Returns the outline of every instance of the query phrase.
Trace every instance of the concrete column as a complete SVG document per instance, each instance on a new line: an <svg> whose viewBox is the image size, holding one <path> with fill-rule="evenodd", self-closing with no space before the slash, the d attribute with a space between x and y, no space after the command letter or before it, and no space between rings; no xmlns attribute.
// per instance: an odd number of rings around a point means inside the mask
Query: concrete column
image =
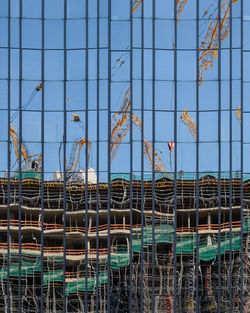
<svg viewBox="0 0 250 313"><path fill-rule="evenodd" d="M211 229L211 214L209 211L207 218L207 220L208 228Z"/></svg>
<svg viewBox="0 0 250 313"><path fill-rule="evenodd" d="M211 214L209 211L207 218L208 229L211 230ZM209 247L210 245L211 247L212 243L211 233L209 233L207 238L208 242L207 243Z"/></svg>
<svg viewBox="0 0 250 313"><path fill-rule="evenodd" d="M126 219L124 214L123 217L123 227L125 230Z"/></svg>

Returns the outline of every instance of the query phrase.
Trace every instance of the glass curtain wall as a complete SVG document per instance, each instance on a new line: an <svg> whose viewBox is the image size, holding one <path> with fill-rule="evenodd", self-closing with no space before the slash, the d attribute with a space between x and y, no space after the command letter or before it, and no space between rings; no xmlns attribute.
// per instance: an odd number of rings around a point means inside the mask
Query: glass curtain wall
<svg viewBox="0 0 250 313"><path fill-rule="evenodd" d="M52 0L2 0L0 11L0 282L0 311L7 312L249 312L249 215L248 192L250 165L247 158L250 147L249 75L250 55L250 3L246 0Z"/></svg>

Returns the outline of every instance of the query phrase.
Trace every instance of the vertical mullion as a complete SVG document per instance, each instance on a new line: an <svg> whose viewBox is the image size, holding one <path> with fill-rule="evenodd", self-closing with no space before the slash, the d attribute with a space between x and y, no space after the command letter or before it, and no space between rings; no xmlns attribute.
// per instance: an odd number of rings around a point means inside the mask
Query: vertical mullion
<svg viewBox="0 0 250 313"><path fill-rule="evenodd" d="M41 284L40 309L41 313L45 312L44 311L44 296L43 298L44 290L44 154L44 119L44 50L45 46L44 29L44 2L45 1L41 0L41 14L42 22L41 20L42 26L42 35L41 64L41 75L42 91L41 89L42 95L42 102L41 123L41 153L42 157L41 168L42 166L41 173L41 258Z"/></svg>
<svg viewBox="0 0 250 313"><path fill-rule="evenodd" d="M177 0L174 0L174 102L175 100L174 109L174 137L175 149L174 154L175 152L174 159L174 240L173 244L174 262L174 313L178 312L179 310L177 304L177 256L176 252L177 244L177 149L178 151L177 142Z"/></svg>
<svg viewBox="0 0 250 313"><path fill-rule="evenodd" d="M64 38L63 42L64 64L64 68L63 91L63 95L64 107L63 111L64 115L63 130L64 128L63 137L63 179L64 177L63 184L63 312L65 313L67 312L66 303L66 275L65 277L66 271L66 186L67 182L66 169L66 149L67 131L66 122L67 118L66 105L66 92L67 70L67 50L66 52L67 44L66 32L67 24L66 26L67 16L67 0L64 0L64 31L63 29L64 35L63 33Z"/></svg>
<svg viewBox="0 0 250 313"><path fill-rule="evenodd" d="M8 146L7 150L8 174L7 181L8 179L8 189L7 194L8 192L7 207L7 312L9 313L11 309L10 302L10 255L11 251L10 247L11 243L10 236L10 178L11 162L10 131L10 112L11 108L10 103L10 91L11 85L10 87L11 71L11 63L10 65L11 59L11 1L8 1L8 88L8 92L7 90L8 96Z"/></svg>
<svg viewBox="0 0 250 313"><path fill-rule="evenodd" d="M132 291L133 293L132 284L132 274L133 268L132 259L133 261L132 254L132 241L133 219L133 166L133 15L132 11L133 5L133 0L130 0L130 100L131 104L130 109L130 186L130 218L130 223L129 246L129 256L130 260L129 271L129 312L132 312Z"/></svg>
<svg viewBox="0 0 250 313"><path fill-rule="evenodd" d="M110 228L111 200L110 202L111 194L111 0L108 0L108 157L108 188L107 211L107 220L108 228L107 249L108 247L107 255L108 253L107 260L108 281L107 284L107 312L109 313L111 312L111 308L110 289L111 285L110 281L111 277L110 269L111 257L110 244L111 246L110 232Z"/></svg>
<svg viewBox="0 0 250 313"><path fill-rule="evenodd" d="M96 313L100 312L99 311L99 173L99 169L100 137L100 130L99 126L100 120L100 103L99 99L100 95L100 59L99 61L100 55L100 48L99 43L100 39L99 30L100 25L99 21L100 17L100 0L97 0L97 159L96 163L97 169L97 176L96 197Z"/></svg>
<svg viewBox="0 0 250 313"><path fill-rule="evenodd" d="M86 43L85 64L85 86L86 92L85 97L86 95L85 101L86 105L85 128L86 143L85 156L85 166L86 164L85 171L85 304L84 308L86 313L88 312L88 0L85 0L85 7L86 17L85 16L86 23L86 34L85 32L86 39Z"/></svg>
<svg viewBox="0 0 250 313"><path fill-rule="evenodd" d="M141 257L140 272L141 270L140 283L140 313L143 313L144 309L143 307L144 301L144 297L143 290L144 292L143 284L144 280L143 271L144 253L143 249L144 241L143 237L144 235L144 1L142 1L141 6L141 119L142 123L141 130L141 250L140 248Z"/></svg>
<svg viewBox="0 0 250 313"><path fill-rule="evenodd" d="M244 148L243 143L244 135L243 131L244 121L244 111L243 94L244 90L243 81L243 41L244 34L243 32L244 28L243 23L243 4L244 0L241 0L241 11L240 15L241 21L241 45L240 43L241 51L241 79L240 77L241 83L241 112L242 110L241 119L241 207L240 211L241 227L241 236L240 242L241 240L240 249L240 301L240 313L243 313L243 265L244 257L243 236L243 210L244 202L243 195L244 197L243 190L243 177L244 165L243 160L244 162L243 155Z"/></svg>
<svg viewBox="0 0 250 313"><path fill-rule="evenodd" d="M21 313L22 311L22 292L21 288L22 288L21 278L22 272L21 274L22 260L22 243L21 224L22 202L22 153L21 155L22 149L21 151L22 145L22 0L19 0L19 145L18 149L19 159L18 165L19 177L19 196L18 219L19 221L18 238L19 247L18 262L18 312Z"/></svg>
<svg viewBox="0 0 250 313"><path fill-rule="evenodd" d="M233 297L232 290L232 0L230 0L230 39L229 37L230 43L230 53L229 58L230 56L229 65L230 73L229 82L230 86L229 87L229 101L230 113L229 128L230 126L229 135L230 152L229 161L229 168L230 182L229 189L230 187L229 194L229 200L230 204L229 213L229 241L230 239L229 246L229 313L233 312L232 311L232 295Z"/></svg>
<svg viewBox="0 0 250 313"><path fill-rule="evenodd" d="M152 42L153 46L152 65L153 69L152 70L153 77L152 78L152 155L153 153L152 158L153 162L152 167L152 313L156 312L155 311L155 276L154 278L155 272L155 1L153 0L153 4L152 8L153 10L153 14L152 19L153 17L152 26Z"/></svg>
<svg viewBox="0 0 250 313"><path fill-rule="evenodd" d="M217 304L218 302L217 309L218 313L222 312L221 311L221 256L221 2L222 1L218 0L218 17L219 21L218 26L218 259L217 257L218 263L218 295Z"/></svg>
<svg viewBox="0 0 250 313"><path fill-rule="evenodd" d="M196 288L196 313L199 313L199 0L196 0L196 122L197 126L196 155L196 259L195 274L196 278L195 282Z"/></svg>

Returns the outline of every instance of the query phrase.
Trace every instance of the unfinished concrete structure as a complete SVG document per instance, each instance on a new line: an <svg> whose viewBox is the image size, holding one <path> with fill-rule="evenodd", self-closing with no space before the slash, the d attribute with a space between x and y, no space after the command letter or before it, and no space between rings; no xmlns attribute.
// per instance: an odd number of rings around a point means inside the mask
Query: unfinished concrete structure
<svg viewBox="0 0 250 313"><path fill-rule="evenodd" d="M196 180L177 180L177 203L175 211L174 198L174 182L164 176L155 182L154 212L152 209L152 181L142 183L139 179L132 182L132 215L130 209L130 183L125 179L116 179L111 182L110 209L108 205L108 184L100 183L98 195L96 185L88 185L88 205L86 201L85 185L68 184L66 192L66 224L63 223L63 183L50 181L44 183L44 222L42 228L41 219L41 185L39 180L22 179L22 193L19 198L18 180L10 180L9 224L7 219L8 205L8 180L0 179L0 209L1 297L1 312L5 312L7 300L6 282L9 274L11 312L18 312L18 279L21 278L22 301L21 305L23 312L39 312L41 298L41 269L43 273L43 281L44 289L43 300L45 312L63 312L63 288L65 288L67 312L95 312L98 306L99 312L107 312L109 304L111 312L129 312L129 304L134 312L139 312L142 306L145 312L151 312L153 304L156 312L173 312L174 302L174 277L176 277L176 297L178 312L194 312L196 307L196 221L195 216ZM243 300L244 312L249 312L249 208L248 197L249 181L244 182L243 226L241 224L240 179L233 179L232 225L229 219L230 208L229 199L229 179L221 180L221 226L218 234L218 180L211 176L203 176L199 181L199 284L199 312L217 312L218 280L218 238L220 234L221 312L229 312L229 277L231 268L232 280L232 304L233 312L239 312L241 283L240 277L241 261L240 257L241 243L241 229L243 229ZM66 251L63 247L63 234L66 234ZM41 231L44 235L44 246L41 247ZM20 207L22 218L20 224L18 217ZM175 214L177 218L177 229L174 228ZM21 233L21 250L19 250L19 237ZM9 225L9 250L7 234ZM174 265L174 256L176 252L176 265ZM106 223L110 215L110 225ZM43 249L43 261L41 257L41 249ZM229 262L230 250L232 262ZM154 279L152 287L152 270ZM66 263L64 268L64 255ZM19 262L21 254L21 266Z"/></svg>

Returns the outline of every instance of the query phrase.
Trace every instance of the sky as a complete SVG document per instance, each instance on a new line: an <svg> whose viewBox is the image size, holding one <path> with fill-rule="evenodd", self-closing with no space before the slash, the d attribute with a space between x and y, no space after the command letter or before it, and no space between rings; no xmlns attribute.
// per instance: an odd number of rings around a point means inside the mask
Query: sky
<svg viewBox="0 0 250 313"><path fill-rule="evenodd" d="M75 142L86 136L82 126L86 127L86 106L88 102L88 139L92 142L88 166L96 169L97 131L97 0L89 0L88 29L88 75L86 84L85 58L86 52L86 23L85 0L69 0L67 4L66 42L67 52L67 81L66 85L67 133L67 158L69 162ZM63 88L64 66L63 44L64 14L64 0L44 0L45 8L45 82L44 86L45 104L45 170L47 179L51 179L53 172L59 169L59 149L63 136L63 114L64 98ZM174 163L175 153L169 154L168 143L174 141L174 109L175 105L174 92L174 14L173 1L156 0L155 41L155 149L161 157L168 172L174 171ZM188 0L177 25L177 165L177 171L196 172L196 144L187 127L179 118L186 108L196 124L196 0ZM37 92L29 104L28 101L35 88L41 82L41 0L23 0L22 37L22 116L23 120L22 139L30 155L41 153L41 92ZM111 1L111 115L118 111L126 92L130 85L130 0ZM215 58L213 68L209 67L199 90L199 171L218 171L218 109L219 105L218 60ZM107 180L108 156L107 152L108 128L108 0L101 0L100 5L100 50L99 54L100 68L99 85L100 99L100 180ZM0 10L0 146L1 151L0 164L1 177L7 167L8 96L8 0L2 0ZM233 5L232 57L233 61L232 101L233 105L232 128L232 139L233 171L239 171L241 167L240 124L235 115L236 108L242 105L240 60L241 54L240 29L240 4L241 0ZM152 109L153 73L152 0L144 0L144 136L148 141L152 141ZM230 131L229 37L222 41L221 60L221 158L222 171L229 171ZM248 157L250 150L250 112L248 105L250 98L250 74L249 70L250 60L250 2L245 0L243 17L244 35L243 53L244 59L243 75L244 163L244 172L250 172ZM11 0L11 65L10 88L11 117L19 106L19 0ZM141 5L133 15L132 75L133 81L132 109L140 119L142 106L141 91ZM210 24L217 16L218 1L210 0L200 0L199 45L203 42ZM128 133L111 165L111 173L130 173L130 134ZM139 175L141 167L141 133L139 127L133 126L132 130L133 144L133 172ZM81 152L79 167L85 168L85 148ZM16 168L16 157L12 146L11 161L13 172ZM19 135L19 116L11 123ZM82 121L81 125L73 122L72 114L78 114ZM144 156L145 171L151 172L150 168ZM86 86L88 86L88 101L86 97ZM226 6L230 0L225 0Z"/></svg>

